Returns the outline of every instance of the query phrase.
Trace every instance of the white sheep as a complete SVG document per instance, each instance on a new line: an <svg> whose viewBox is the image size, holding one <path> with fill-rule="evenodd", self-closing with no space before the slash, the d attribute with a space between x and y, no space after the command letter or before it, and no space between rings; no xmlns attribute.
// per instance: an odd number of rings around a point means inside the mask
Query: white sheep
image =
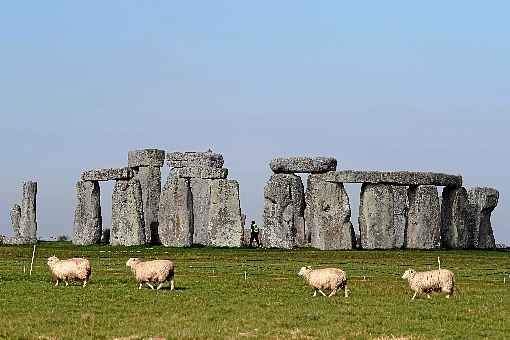
<svg viewBox="0 0 510 340"><path fill-rule="evenodd" d="M333 268L313 269L309 266L307 267L302 267L298 273L298 275L303 277L306 282L313 288L314 288L314 292L313 296L315 297L318 290L323 296L327 295L321 290L326 290L326 289L331 291L328 297L334 296L339 288L344 289L345 297L348 297L348 293L347 280L346 273L342 270L337 268Z"/></svg>
<svg viewBox="0 0 510 340"><path fill-rule="evenodd" d="M155 260L143 262L138 258L130 258L125 265L131 268L136 280L139 284L139 289L142 288L143 283L147 284L152 290L155 287L150 283L160 283L157 287L158 291L163 286L164 281L170 281L171 290L174 290L174 265L172 261L168 260Z"/></svg>
<svg viewBox="0 0 510 340"><path fill-rule="evenodd" d="M433 291L441 291L447 293L446 298L449 298L453 294L454 288L454 274L450 270L444 269L440 269L423 272L416 272L412 269L407 269L401 278L408 280L410 288L415 292L412 298L413 300L419 294L426 293L428 298L431 298L430 293Z"/></svg>
<svg viewBox="0 0 510 340"><path fill-rule="evenodd" d="M68 287L68 280L75 280L83 282L83 287L85 287L90 278L91 272L91 267L90 263L87 259L81 258L74 258L63 260L59 260L57 257L53 256L49 258L47 263L49 267L53 277L56 281L55 286L58 286L60 280L64 281Z"/></svg>

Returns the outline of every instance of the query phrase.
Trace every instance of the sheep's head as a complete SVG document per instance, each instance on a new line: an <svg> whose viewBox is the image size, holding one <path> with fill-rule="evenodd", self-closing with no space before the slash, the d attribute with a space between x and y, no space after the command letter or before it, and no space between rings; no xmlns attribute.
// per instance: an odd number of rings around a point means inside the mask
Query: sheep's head
<svg viewBox="0 0 510 340"><path fill-rule="evenodd" d="M132 266L137 264L137 263L141 262L139 258L131 258L126 262L126 266L128 267L132 267Z"/></svg>
<svg viewBox="0 0 510 340"><path fill-rule="evenodd" d="M48 258L48 263L47 261L48 266L51 266L60 260L55 256L51 256L53 257Z"/></svg>
<svg viewBox="0 0 510 340"><path fill-rule="evenodd" d="M308 267L301 267L300 271L298 272L298 276L303 276L312 269L311 266L306 266Z"/></svg>
<svg viewBox="0 0 510 340"><path fill-rule="evenodd" d="M415 271L413 269L410 269L406 270L402 276L402 279L406 279L410 277L413 273L414 274Z"/></svg>

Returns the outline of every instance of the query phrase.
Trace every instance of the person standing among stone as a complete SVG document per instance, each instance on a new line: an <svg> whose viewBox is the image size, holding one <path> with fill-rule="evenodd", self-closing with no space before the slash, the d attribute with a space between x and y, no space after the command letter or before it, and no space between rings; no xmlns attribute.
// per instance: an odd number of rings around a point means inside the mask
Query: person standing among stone
<svg viewBox="0 0 510 340"><path fill-rule="evenodd" d="M256 240L257 244L257 247L260 247L259 234L259 228L255 221L253 219L251 222L250 230L251 228L250 246L251 248L252 246L253 240Z"/></svg>

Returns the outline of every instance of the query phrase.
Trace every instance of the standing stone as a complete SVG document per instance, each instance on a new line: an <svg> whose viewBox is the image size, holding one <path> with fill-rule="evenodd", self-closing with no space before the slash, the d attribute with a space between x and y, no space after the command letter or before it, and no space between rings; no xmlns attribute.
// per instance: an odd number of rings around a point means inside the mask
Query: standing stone
<svg viewBox="0 0 510 340"><path fill-rule="evenodd" d="M212 180L210 188L210 202L209 215L208 236L210 244L215 246L234 247L240 247L241 243L242 235L241 213L238 182L234 180L229 180L222 179L218 180Z"/></svg>
<svg viewBox="0 0 510 340"><path fill-rule="evenodd" d="M408 186L392 186L393 194L393 206L394 210L393 217L394 226L393 229L394 233L393 240L393 248L403 248L405 244L405 232L409 207L408 196Z"/></svg>
<svg viewBox="0 0 510 340"><path fill-rule="evenodd" d="M117 180L114 189L112 196L112 222L110 240L110 245L125 245L125 246L145 244L145 232L141 185L138 179L134 178L130 180Z"/></svg>
<svg viewBox="0 0 510 340"><path fill-rule="evenodd" d="M193 214L193 244L206 245L210 244L208 229L209 227L209 213L211 202L211 186L212 180L206 179L190 178L190 184L192 196Z"/></svg>
<svg viewBox="0 0 510 340"><path fill-rule="evenodd" d="M292 174L273 174L264 189L264 196L265 200L264 207L264 228L265 246L269 247L284 248L290 248L304 244L305 233L304 228L304 188L300 177Z"/></svg>
<svg viewBox="0 0 510 340"><path fill-rule="evenodd" d="M359 223L361 243L361 247L365 249L389 249L394 247L394 206L393 189L391 185L379 184L370 184L364 183L361 189L359 213Z"/></svg>
<svg viewBox="0 0 510 340"><path fill-rule="evenodd" d="M473 221L474 227L473 233L474 237L473 244L475 248L488 249L492 249L496 247L496 245L490 218L492 212L498 203L499 197L499 193L496 189L483 187L476 187L468 189L468 192L469 207Z"/></svg>
<svg viewBox="0 0 510 340"><path fill-rule="evenodd" d="M12 227L14 232L14 237L17 238L20 236L19 230L20 226L21 212L21 207L17 204L15 204L11 210L10 214L11 222Z"/></svg>
<svg viewBox="0 0 510 340"><path fill-rule="evenodd" d="M408 191L409 203L408 221L406 231L406 248L427 249L439 248L440 244L440 220L439 199L436 186L430 185L411 186Z"/></svg>
<svg viewBox="0 0 510 340"><path fill-rule="evenodd" d="M474 247L474 222L470 215L469 203L468 198L468 193L464 187L457 188L445 187L443 190L441 204L441 245L445 248L457 248L466 249Z"/></svg>
<svg viewBox="0 0 510 340"><path fill-rule="evenodd" d="M109 244L110 242L110 234L111 230L108 228L104 228L102 232L101 241L102 244Z"/></svg>
<svg viewBox="0 0 510 340"><path fill-rule="evenodd" d="M165 246L174 246L176 247L191 246L193 242L193 213L192 196L189 179L181 178L171 174L168 178L161 194L159 213L159 236L161 243Z"/></svg>
<svg viewBox="0 0 510 340"><path fill-rule="evenodd" d="M73 244L80 245L88 245L100 243L102 230L102 221L100 201L100 187L98 181L78 181L76 185L77 200L74 217Z"/></svg>
<svg viewBox="0 0 510 340"><path fill-rule="evenodd" d="M19 230L19 234L21 238L26 243L35 243L37 239L36 205L37 187L37 182L28 181L24 183L23 188L23 197L21 207L21 214Z"/></svg>
<svg viewBox="0 0 510 340"><path fill-rule="evenodd" d="M313 174L308 177L306 197L305 220L305 234L310 234L310 242L313 247L323 250L346 249L352 249L355 244L355 236L353 227L350 220L351 212L348 196L342 183L332 183L323 181L319 176Z"/></svg>
<svg viewBox="0 0 510 340"><path fill-rule="evenodd" d="M161 172L160 167L152 166L140 166L136 176L140 183L142 191L142 198L144 215L145 235L145 242L148 244L155 244L159 243L158 229L159 221L158 223L159 206L161 191Z"/></svg>

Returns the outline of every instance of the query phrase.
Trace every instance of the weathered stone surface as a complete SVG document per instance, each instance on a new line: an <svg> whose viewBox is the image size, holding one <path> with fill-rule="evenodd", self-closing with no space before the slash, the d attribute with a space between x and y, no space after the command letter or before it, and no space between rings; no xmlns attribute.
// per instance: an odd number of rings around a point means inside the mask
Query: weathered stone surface
<svg viewBox="0 0 510 340"><path fill-rule="evenodd" d="M215 246L236 247L240 247L242 236L241 213L239 193L239 185L237 181L231 180L220 179L211 181L209 218L208 235L210 244Z"/></svg>
<svg viewBox="0 0 510 340"><path fill-rule="evenodd" d="M181 168L175 168L171 172L180 177L185 178L213 179L226 179L228 174L228 169L224 168L204 167L185 167Z"/></svg>
<svg viewBox="0 0 510 340"><path fill-rule="evenodd" d="M468 198L468 193L464 187L458 188L453 188L445 187L442 193L441 206L441 246L445 248L459 248L466 249L474 247L474 222L470 214Z"/></svg>
<svg viewBox="0 0 510 340"><path fill-rule="evenodd" d="M353 226L350 220L351 212L348 196L342 183L333 183L322 181L317 175L309 175L307 183L305 217L305 235L310 234L310 242L313 247L323 250L342 249L352 249L355 244L355 238Z"/></svg>
<svg viewBox="0 0 510 340"><path fill-rule="evenodd" d="M193 213L192 196L189 179L181 178L170 174L161 194L159 213L159 237L162 244L166 246L182 247L191 245L193 241Z"/></svg>
<svg viewBox="0 0 510 340"><path fill-rule="evenodd" d="M394 247L394 200L392 186L383 184L374 184L364 183L361 188L359 214L359 223L361 243L361 247L365 249L390 249Z"/></svg>
<svg viewBox="0 0 510 340"><path fill-rule="evenodd" d="M21 239L26 240L26 243L35 243L37 240L37 232L36 209L37 182L28 181L23 184L23 197L21 207L21 215L19 229L19 234Z"/></svg>
<svg viewBox="0 0 510 340"><path fill-rule="evenodd" d="M490 218L492 212L498 203L499 197L499 193L496 189L484 187L474 187L467 190L468 193L469 207L473 221L474 227L473 233L474 237L473 243L474 247L484 249L492 249L496 247L493 231Z"/></svg>
<svg viewBox="0 0 510 340"><path fill-rule="evenodd" d="M169 166L173 168L192 167L207 167L222 168L224 163L223 155L210 151L205 152L177 152L167 153L166 157L166 161Z"/></svg>
<svg viewBox="0 0 510 340"><path fill-rule="evenodd" d="M165 151L156 149L144 149L140 150L133 150L128 152L128 167L144 167L146 166L161 167L164 165L165 155Z"/></svg>
<svg viewBox="0 0 510 340"><path fill-rule="evenodd" d="M10 214L12 229L13 227L14 236L16 237L20 236L19 230L20 226L21 212L21 207L17 204L15 204L11 210Z"/></svg>
<svg viewBox="0 0 510 340"><path fill-rule="evenodd" d="M444 174L440 173L424 172L394 171L390 172L382 171L365 171L343 170L345 171L329 172L323 175L322 174L324 180L332 182L349 183L362 183L383 184L402 185L409 186L424 185L447 186L458 187L462 186L462 176Z"/></svg>
<svg viewBox="0 0 510 340"><path fill-rule="evenodd" d="M393 248L403 248L405 244L405 232L409 207L408 196L408 186L392 186L393 194L393 229L394 233L393 238Z"/></svg>
<svg viewBox="0 0 510 340"><path fill-rule="evenodd" d="M408 221L406 231L406 247L418 249L431 249L440 247L440 221L439 198L436 186L428 185L424 186L413 186L408 189L409 204Z"/></svg>
<svg viewBox="0 0 510 340"><path fill-rule="evenodd" d="M100 189L98 181L78 181L76 185L76 192L77 198L74 219L73 236L72 243L78 245L89 245L99 243L101 239L102 229L102 221L100 201Z"/></svg>
<svg viewBox="0 0 510 340"><path fill-rule="evenodd" d="M119 168L99 169L94 170L86 171L81 174L81 181L98 181L121 180L126 180L131 179L134 175L133 170L127 167L123 168Z"/></svg>
<svg viewBox="0 0 510 340"><path fill-rule="evenodd" d="M115 184L112 196L112 220L110 244L115 245L125 245L125 246L145 244L145 232L141 185L138 179L134 178L129 180L117 180Z"/></svg>
<svg viewBox="0 0 510 340"><path fill-rule="evenodd" d="M193 208L193 244L210 245L208 232L209 224L209 213L211 202L211 184L212 180L206 179L198 179L192 178L190 180L190 184L192 196Z"/></svg>
<svg viewBox="0 0 510 340"><path fill-rule="evenodd" d="M304 228L304 188L300 177L292 174L273 174L265 187L264 192L265 203L264 206L264 224L263 228L265 237L265 246L269 247L284 248L290 248L304 244L305 233Z"/></svg>
<svg viewBox="0 0 510 340"><path fill-rule="evenodd" d="M271 170L275 173L322 173L336 170L337 165L337 161L335 158L327 157L291 157L287 158L276 158L270 162L270 166Z"/></svg>
<svg viewBox="0 0 510 340"><path fill-rule="evenodd" d="M159 223L158 221L159 207L161 191L161 171L160 167L152 166L144 166L138 168L136 176L140 183L142 191L142 197L144 216L145 236L147 244L159 244L158 227Z"/></svg>

